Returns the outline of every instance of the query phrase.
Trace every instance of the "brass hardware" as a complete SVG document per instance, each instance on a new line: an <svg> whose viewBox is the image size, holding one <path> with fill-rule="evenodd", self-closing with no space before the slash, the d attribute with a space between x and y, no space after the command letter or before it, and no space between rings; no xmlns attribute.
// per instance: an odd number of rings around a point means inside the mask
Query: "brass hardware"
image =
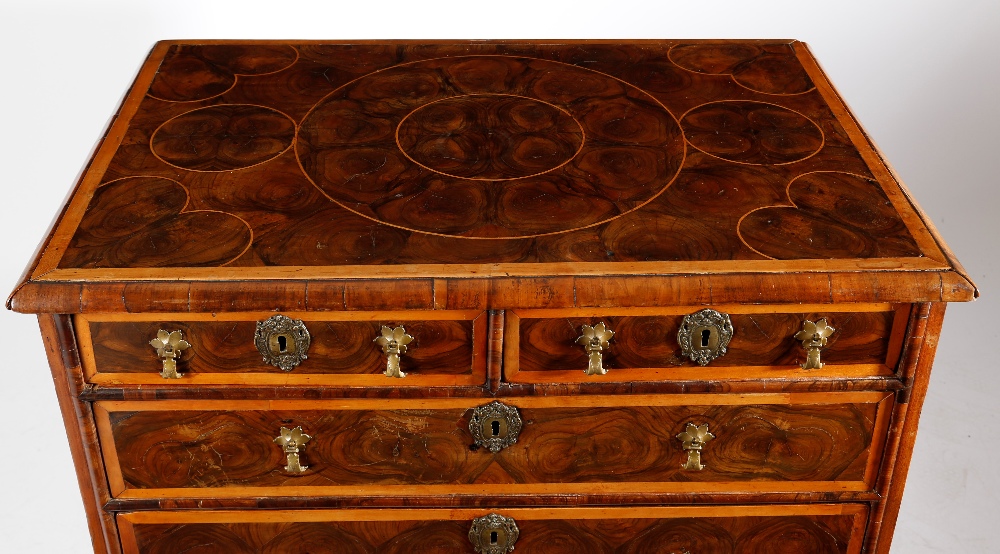
<svg viewBox="0 0 1000 554"><path fill-rule="evenodd" d="M406 352L407 346L414 338L406 333L404 328L400 325L393 329L387 326L381 326L381 336L376 337L374 341L380 345L387 357L387 365L385 375L391 377L401 378L406 376L406 373L402 372L400 368L400 356Z"/></svg>
<svg viewBox="0 0 1000 554"><path fill-rule="evenodd" d="M687 452L687 460L681 467L686 470L702 470L706 467L701 462L701 451L707 442L715 437L708 429L708 424L704 424L699 426L692 423L688 423L684 432L677 435L675 437L683 442L682 448Z"/></svg>
<svg viewBox="0 0 1000 554"><path fill-rule="evenodd" d="M258 350L263 357L263 361L284 371L290 371L307 358L307 353L311 343L311 337L303 321L289 318L283 315L277 314L266 320L257 322L254 341Z"/></svg>
<svg viewBox="0 0 1000 554"><path fill-rule="evenodd" d="M703 367L713 360L726 354L728 345L733 335L734 330L729 315L710 309L704 309L698 312L685 316L678 331L677 339L681 347L682 354Z"/></svg>
<svg viewBox="0 0 1000 554"><path fill-rule="evenodd" d="M151 340L149 344L156 349L157 355L161 358L162 364L161 377L168 379L175 379L179 378L183 375L177 372L177 360L180 356L182 351L190 347L189 343L183 339L182 332L180 330L169 332L162 329L158 331L156 338Z"/></svg>
<svg viewBox="0 0 1000 554"><path fill-rule="evenodd" d="M827 318L822 318L815 323L806 319L803 324L803 329L796 334L794 338L802 342L802 346L807 350L807 358L805 363L799 365L803 369L820 369L825 366L820 359L821 348L827 346L828 338L837 330L827 324Z"/></svg>
<svg viewBox="0 0 1000 554"><path fill-rule="evenodd" d="M506 405L498 401L494 401L489 404L475 408L469 423L469 429L477 446L486 448L495 453L516 443L520 431L522 427L522 421L516 407Z"/></svg>
<svg viewBox="0 0 1000 554"><path fill-rule="evenodd" d="M303 433L302 426L298 426L293 429L289 429L285 427L281 427L279 436L274 439L274 442L280 446L286 455L286 465L284 468L288 473L297 474L305 472L309 466L301 465L300 457L300 453L306 443L313 439L310 435Z"/></svg>
<svg viewBox="0 0 1000 554"><path fill-rule="evenodd" d="M494 513L474 519L470 528L468 536L473 545L475 552L482 554L507 554L514 551L514 545L519 535L519 530L514 519Z"/></svg>
<svg viewBox="0 0 1000 554"><path fill-rule="evenodd" d="M608 369L603 367L603 350L609 348L609 341L615 333L610 329L602 321L595 326L583 325L581 329L582 335L575 341L583 346L588 354L588 367L585 371L585 375L603 375L607 373Z"/></svg>

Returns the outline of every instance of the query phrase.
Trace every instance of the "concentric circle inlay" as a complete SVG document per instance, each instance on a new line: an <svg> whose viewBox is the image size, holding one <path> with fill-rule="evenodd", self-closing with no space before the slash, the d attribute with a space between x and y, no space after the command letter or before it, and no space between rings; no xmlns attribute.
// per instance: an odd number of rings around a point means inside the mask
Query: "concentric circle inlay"
<svg viewBox="0 0 1000 554"><path fill-rule="evenodd" d="M648 93L608 75L559 62L504 56L471 56L427 60L400 65L366 75L338 89L317 104L301 122L295 150L305 174L330 199L364 217L412 231L468 238L513 238L565 232L610 221L645 204L665 189L679 172L686 150L678 121Z"/></svg>
<svg viewBox="0 0 1000 554"><path fill-rule="evenodd" d="M481 180L503 180L527 177L553 170L570 161L583 145L584 137L582 128L566 111L535 99L506 95L472 95L447 98L421 107L407 115L398 127L397 134L399 147L408 158L426 168L453 177Z"/></svg>

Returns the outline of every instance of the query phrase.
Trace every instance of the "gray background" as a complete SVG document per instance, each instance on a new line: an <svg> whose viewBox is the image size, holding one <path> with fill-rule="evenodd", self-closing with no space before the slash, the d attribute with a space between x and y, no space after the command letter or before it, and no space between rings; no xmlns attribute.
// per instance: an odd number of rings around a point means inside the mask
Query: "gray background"
<svg viewBox="0 0 1000 554"><path fill-rule="evenodd" d="M1000 22L999 2L859 1L818 2L709 0L680 2L506 0L499 2L380 1L367 3L226 1L90 2L86 3L0 0L0 155L4 254L0 266L0 288L6 294L14 285L150 46L157 39L202 38L797 38L808 42L823 66L985 294L977 303L950 305L893 546L893 553L958 552L1000 552L996 506L1000 491L1000 426L994 404L998 391L995 347L1000 346L994 318L1000 293L996 242L1000 233L996 184L1000 154L1000 43L994 37ZM34 318L0 312L0 420L5 426L0 468L0 552L81 553L89 550L89 539L70 455Z"/></svg>

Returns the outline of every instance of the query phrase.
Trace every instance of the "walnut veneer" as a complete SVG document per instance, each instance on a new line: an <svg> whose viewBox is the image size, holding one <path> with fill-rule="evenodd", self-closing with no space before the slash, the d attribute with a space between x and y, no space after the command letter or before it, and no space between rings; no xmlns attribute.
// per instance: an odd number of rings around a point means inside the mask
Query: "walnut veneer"
<svg viewBox="0 0 1000 554"><path fill-rule="evenodd" d="M889 547L946 302L971 300L979 293L800 41L624 41L160 42L154 47L52 230L7 303L10 309L38 314L97 553L473 552L509 552L510 528L469 529L475 520L493 512L517 521L516 552L717 553L886 554ZM278 314L302 321L312 338L306 360L284 369L266 362L254 341L258 323ZM728 315L733 335L723 356L699 362L680 348L685 317L708 308ZM183 334L174 377L164 370L151 343L161 330ZM823 367L808 367L802 326L823 320L834 330L819 350ZM400 349L400 379L376 338L402 326L413 340ZM585 349L577 337L607 327L614 335ZM520 419L491 419L489 405L498 399ZM700 330L691 340L708 345L719 336ZM516 443L493 444L518 427Z"/></svg>

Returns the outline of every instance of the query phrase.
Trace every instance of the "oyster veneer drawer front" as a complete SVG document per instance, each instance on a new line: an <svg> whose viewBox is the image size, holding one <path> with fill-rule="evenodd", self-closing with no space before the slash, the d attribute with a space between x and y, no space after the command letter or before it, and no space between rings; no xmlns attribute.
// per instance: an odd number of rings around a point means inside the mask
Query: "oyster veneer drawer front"
<svg viewBox="0 0 1000 554"><path fill-rule="evenodd" d="M640 308L622 309L509 310L506 315L504 374L509 381L527 383L668 380L864 378L895 375L911 307L898 304L847 304L843 305L798 305ZM812 340L817 325L821 334L812 351L802 343ZM812 367L808 367L811 356L816 356Z"/></svg>
<svg viewBox="0 0 1000 554"><path fill-rule="evenodd" d="M877 392L788 394L525 397L484 404L482 399L287 401L141 401L96 403L97 422L112 493L119 498L237 498L275 496L388 496L405 492L407 496L538 494L635 494L871 492L892 405L891 394Z"/></svg>
<svg viewBox="0 0 1000 554"><path fill-rule="evenodd" d="M201 384L401 386L483 385L486 381L487 313L480 311L424 311L418 312L252 313L187 314L180 320L176 314L79 314L75 320L86 378L92 383L108 386L127 385L192 385ZM174 353L175 374L167 376L160 349L163 340L184 343ZM389 367L395 355L396 371Z"/></svg>
<svg viewBox="0 0 1000 554"><path fill-rule="evenodd" d="M319 554L422 554L489 553L581 554L856 554L860 552L868 509L864 504L813 504L765 506L513 509L499 510L495 513L481 509L207 511L139 512L117 515L125 554L204 554L224 552L228 554L302 553Z"/></svg>

